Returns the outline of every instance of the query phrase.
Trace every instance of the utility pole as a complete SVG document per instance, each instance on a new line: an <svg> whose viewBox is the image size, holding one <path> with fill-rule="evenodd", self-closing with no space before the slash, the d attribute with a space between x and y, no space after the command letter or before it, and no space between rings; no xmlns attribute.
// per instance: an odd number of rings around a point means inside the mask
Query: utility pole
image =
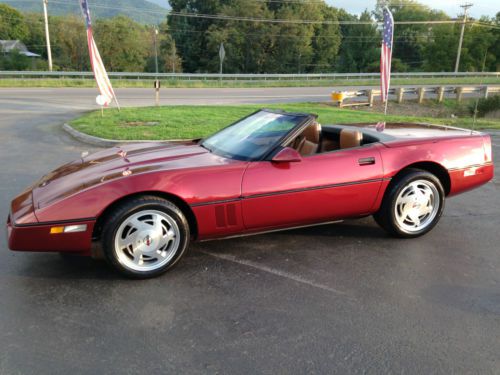
<svg viewBox="0 0 500 375"><path fill-rule="evenodd" d="M176 74L175 73L175 61L176 53L175 46L172 40L171 60L172 62L172 73Z"/></svg>
<svg viewBox="0 0 500 375"><path fill-rule="evenodd" d="M154 35L153 33L154 38L154 42L155 58L155 65L156 79L158 79L158 74L159 70L158 63L158 56L157 41L157 37L159 32L155 25L154 30Z"/></svg>
<svg viewBox="0 0 500 375"><path fill-rule="evenodd" d="M458 48L457 57L455 67L455 73L457 73L459 69L461 54L463 40L466 22L467 22L467 13L469 8L473 6L473 4L471 3L466 3L460 6L460 7L464 9L463 21L462 23L460 36Z"/></svg>
<svg viewBox="0 0 500 375"><path fill-rule="evenodd" d="M48 12L47 10L48 0L43 0L44 15L45 23L46 47L47 46L48 65L49 71L53 71L52 59L51 48L49 32L48 19Z"/></svg>
<svg viewBox="0 0 500 375"><path fill-rule="evenodd" d="M158 78L159 67L158 66L158 56L157 41L157 37L159 32L156 26L154 26L154 30L153 34L154 40L155 60L155 71L156 73L154 86L155 88L155 105L159 107L160 101L160 82Z"/></svg>
<svg viewBox="0 0 500 375"><path fill-rule="evenodd" d="M225 50L223 43L221 43L220 46L219 50L220 64L220 68L219 72L220 76L220 79L222 79L223 67L223 62L225 58L226 53Z"/></svg>

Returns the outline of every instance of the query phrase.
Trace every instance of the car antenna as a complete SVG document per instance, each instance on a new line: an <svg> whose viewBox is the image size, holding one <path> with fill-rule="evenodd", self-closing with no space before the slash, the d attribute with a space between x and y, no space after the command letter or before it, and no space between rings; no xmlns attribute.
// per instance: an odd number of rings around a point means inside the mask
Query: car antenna
<svg viewBox="0 0 500 375"><path fill-rule="evenodd" d="M478 106L480 98L480 96L479 95L476 99L473 115L473 122L471 131L471 135L472 135L475 129L476 121L477 120ZM487 48L484 55L481 73L484 73L486 62L488 50L488 48ZM484 77L482 77L481 79L480 86L479 84L480 88L481 89Z"/></svg>

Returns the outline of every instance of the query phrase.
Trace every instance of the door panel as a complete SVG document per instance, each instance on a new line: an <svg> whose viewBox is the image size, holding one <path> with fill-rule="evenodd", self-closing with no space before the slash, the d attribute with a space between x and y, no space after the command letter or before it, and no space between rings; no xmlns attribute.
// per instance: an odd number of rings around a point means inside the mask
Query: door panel
<svg viewBox="0 0 500 375"><path fill-rule="evenodd" d="M251 229L307 224L369 213L378 194L383 175L383 170L380 154L376 145L369 145L364 147L326 153L303 158L301 162L279 164L266 161L251 163L244 174L242 188L242 208L245 227Z"/></svg>

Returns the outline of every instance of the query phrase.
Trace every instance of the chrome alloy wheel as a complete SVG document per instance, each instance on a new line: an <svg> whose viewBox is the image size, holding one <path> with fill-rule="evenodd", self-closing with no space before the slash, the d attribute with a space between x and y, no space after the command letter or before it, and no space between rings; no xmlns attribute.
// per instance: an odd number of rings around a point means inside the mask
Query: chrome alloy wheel
<svg viewBox="0 0 500 375"><path fill-rule="evenodd" d="M145 210L136 213L126 218L119 227L115 234L114 245L114 250L117 256L118 261L124 266L135 271L152 271L160 268L171 261L178 249L180 244L180 230L175 220L170 216L164 212L155 210Z"/></svg>
<svg viewBox="0 0 500 375"><path fill-rule="evenodd" d="M402 189L396 200L394 211L396 221L401 230L407 233L414 233L422 231L430 225L438 213L440 208L439 192L437 188L431 181L423 180L417 180L410 183Z"/></svg>

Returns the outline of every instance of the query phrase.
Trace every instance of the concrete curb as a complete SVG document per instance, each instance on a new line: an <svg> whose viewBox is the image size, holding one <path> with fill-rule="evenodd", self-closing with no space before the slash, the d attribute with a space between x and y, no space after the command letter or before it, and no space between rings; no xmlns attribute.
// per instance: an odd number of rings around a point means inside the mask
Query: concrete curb
<svg viewBox="0 0 500 375"><path fill-rule="evenodd" d="M81 132L73 128L69 124L65 123L62 129L76 139L84 143L100 147L113 147L119 145L135 143L152 143L150 142L158 143L156 142L165 143L181 143L191 141L190 139L188 140L149 140L114 140L106 139L89 135Z"/></svg>

